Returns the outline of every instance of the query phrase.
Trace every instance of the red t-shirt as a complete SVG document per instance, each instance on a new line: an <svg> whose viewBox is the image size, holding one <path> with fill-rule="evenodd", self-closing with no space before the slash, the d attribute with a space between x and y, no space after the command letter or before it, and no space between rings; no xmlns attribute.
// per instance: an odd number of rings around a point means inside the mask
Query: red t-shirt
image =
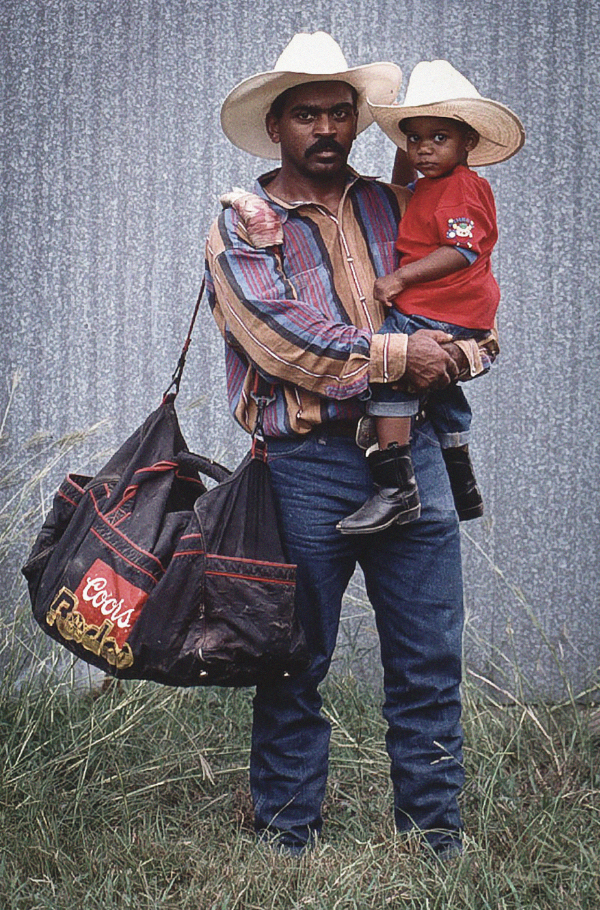
<svg viewBox="0 0 600 910"><path fill-rule="evenodd" d="M461 165L447 176L434 179L423 177L417 180L414 194L400 223L396 244L403 265L419 260L441 246L448 245L468 249L477 253L477 259L468 266L444 278L412 286L397 296L394 306L407 315L419 315L474 329L491 329L501 294L491 270L491 253L498 236L494 197L489 183L469 168Z"/></svg>

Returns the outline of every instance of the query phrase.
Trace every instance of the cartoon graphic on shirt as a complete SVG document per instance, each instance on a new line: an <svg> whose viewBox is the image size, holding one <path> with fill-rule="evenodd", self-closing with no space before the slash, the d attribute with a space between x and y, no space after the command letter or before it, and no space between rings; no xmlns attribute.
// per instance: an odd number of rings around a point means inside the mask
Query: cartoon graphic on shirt
<svg viewBox="0 0 600 910"><path fill-rule="evenodd" d="M448 224L449 226L446 235L447 239L455 239L461 241L465 240L468 238L473 238L474 221L465 217L458 217L456 218L448 218ZM466 245L470 247L472 245L468 243Z"/></svg>

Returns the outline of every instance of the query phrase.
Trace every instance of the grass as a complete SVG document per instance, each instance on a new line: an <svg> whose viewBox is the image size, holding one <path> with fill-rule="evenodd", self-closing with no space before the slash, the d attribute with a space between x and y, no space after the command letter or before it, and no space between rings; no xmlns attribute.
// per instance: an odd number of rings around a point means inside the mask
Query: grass
<svg viewBox="0 0 600 910"><path fill-rule="evenodd" d="M325 711L332 724L331 764L323 838L313 851L300 859L274 855L254 843L247 776L252 690L174 690L148 683L125 683L105 689L82 685L81 663L73 667L67 653L48 645L39 632L32 638L29 606L18 574L5 588L6 609L0 615L0 910L315 910L379 910L387 907L420 910L596 910L600 905L600 764L587 713L573 698L563 706L530 705L515 698L510 706L495 701L470 676L464 685L467 783L462 798L467 847L464 859L444 868L422 854L415 839L394 833L380 691L347 673L330 677L324 689ZM87 432L56 441L35 440L24 477L4 456L4 505L0 506L0 556L26 552L26 541L48 507L45 478Z"/></svg>
<svg viewBox="0 0 600 910"><path fill-rule="evenodd" d="M449 868L439 867L419 854L415 840L394 834L391 818L391 797L378 694L348 676L331 678L326 687L325 709L333 725L330 782L325 810L326 826L320 845L300 860L273 855L253 842L247 772L252 691L245 690L173 690L146 683L127 683L93 696L59 686L24 688L19 694L4 692L0 704L1 777L0 810L2 837L0 868L0 907L4 910L65 910L73 908L175 908L181 910L386 908L564 908L600 907L600 768L584 715L574 708L505 707L478 700L467 689L465 714L467 783L462 802L468 842L465 858Z"/></svg>

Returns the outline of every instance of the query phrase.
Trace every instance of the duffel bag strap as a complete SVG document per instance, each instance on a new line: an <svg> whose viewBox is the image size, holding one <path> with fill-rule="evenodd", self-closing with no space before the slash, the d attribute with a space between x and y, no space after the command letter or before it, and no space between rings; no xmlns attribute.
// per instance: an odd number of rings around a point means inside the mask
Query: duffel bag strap
<svg viewBox="0 0 600 910"><path fill-rule="evenodd" d="M175 372L173 373L171 382L163 395L163 404L170 395L171 399L175 399L178 393L182 375L186 360L188 350L191 342L191 338L203 294L205 287L205 279L203 278L200 290L193 313L188 332ZM170 391L174 388L174 392Z"/></svg>
<svg viewBox="0 0 600 910"><path fill-rule="evenodd" d="M257 419L252 435L252 456L266 461L266 445L263 426L264 412L267 406L275 400L274 385L267 382L258 371L255 371L254 385L251 394L257 405ZM169 385L163 394L163 405L167 398L174 400L179 392L180 384L196 320L205 288L205 277L203 279L190 323L186 339L175 370Z"/></svg>

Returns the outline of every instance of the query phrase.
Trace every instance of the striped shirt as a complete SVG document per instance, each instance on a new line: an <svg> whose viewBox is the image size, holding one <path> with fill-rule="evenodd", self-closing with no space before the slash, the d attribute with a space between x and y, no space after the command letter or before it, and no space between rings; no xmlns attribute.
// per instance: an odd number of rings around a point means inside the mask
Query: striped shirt
<svg viewBox="0 0 600 910"><path fill-rule="evenodd" d="M208 302L225 341L227 386L230 406L237 421L249 432L254 425L257 410L251 395L256 369L274 385L275 400L266 408L264 426L266 435L277 436L307 433L320 424L338 420L356 420L364 411L364 401L369 395L369 382L396 382L405 372L407 335L376 334L385 316L382 305L372 298L374 280L398 267L395 245L398 222L410 198L409 190L358 176L349 168L346 187L336 215L313 203L286 203L268 195L266 188L273 172L258 180L254 193L267 200L281 226L283 243L254 242L235 206L225 209L211 227L205 252ZM475 343L466 343L471 374L485 369Z"/></svg>

